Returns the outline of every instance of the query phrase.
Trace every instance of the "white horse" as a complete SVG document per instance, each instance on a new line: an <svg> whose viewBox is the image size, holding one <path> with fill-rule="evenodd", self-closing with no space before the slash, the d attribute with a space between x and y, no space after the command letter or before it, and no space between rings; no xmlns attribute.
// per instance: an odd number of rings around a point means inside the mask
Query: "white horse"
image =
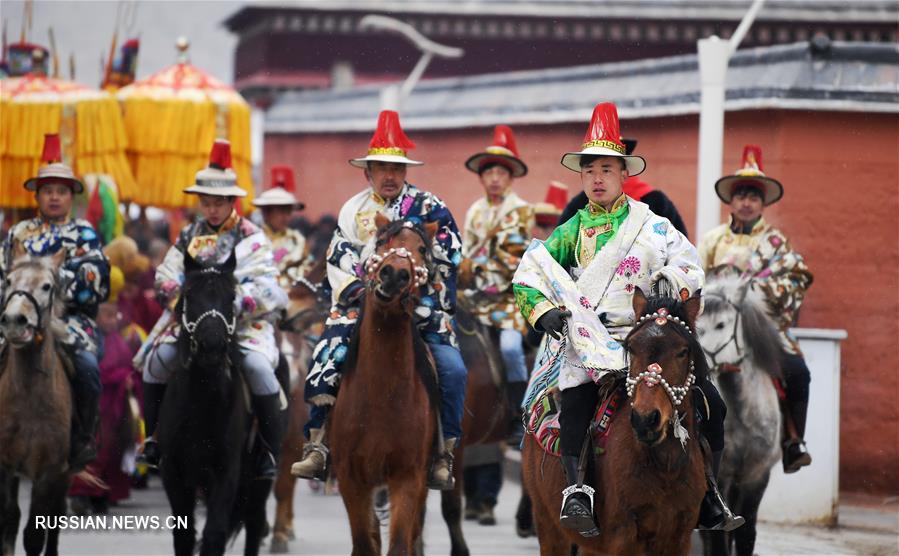
<svg viewBox="0 0 899 556"><path fill-rule="evenodd" d="M743 516L747 520L743 526L730 533L715 531L703 532L704 554L710 555L728 554L732 547L739 556L752 555L755 542L757 511L768 483L771 469L781 458L780 439L782 424L778 396L773 380L781 374L779 365L782 349L776 327L766 312L764 300L759 292L752 288L749 280L735 276L711 275L703 290L705 307L696 324L699 341L708 357L713 379L728 407L725 423L726 442L718 479L719 487L735 514Z"/></svg>

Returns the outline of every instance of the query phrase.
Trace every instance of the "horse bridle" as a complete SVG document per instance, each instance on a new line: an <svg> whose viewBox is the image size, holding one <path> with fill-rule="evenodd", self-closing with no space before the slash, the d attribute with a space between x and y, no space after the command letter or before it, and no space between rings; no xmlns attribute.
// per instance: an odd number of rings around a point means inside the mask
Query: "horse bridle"
<svg viewBox="0 0 899 556"><path fill-rule="evenodd" d="M236 327L236 316L232 315L230 323L225 315L216 309L211 309L204 312L194 321L187 321L187 312L188 304L186 295L183 299L181 314L182 325L190 336L191 348L191 355L195 355L197 351L198 347L196 340L194 337L194 332L199 325L204 319L212 317L220 319L224 323L229 337L233 335ZM204 273L221 273L218 269L212 267L201 270Z"/></svg>
<svg viewBox="0 0 899 556"><path fill-rule="evenodd" d="M626 379L626 389L629 398L633 398L638 384L643 382L649 389L661 384L676 411L681 404L695 382L695 365L691 357L689 373L682 386L671 386L662 375L662 367L656 362L652 363L643 371L633 378L629 374ZM673 315L665 308L660 308L655 313L643 315L639 320L629 335L630 336L645 325L651 323L663 326L673 322L681 326L692 337L693 332L687 323L678 317Z"/></svg>
<svg viewBox="0 0 899 556"><path fill-rule="evenodd" d="M728 366L738 367L743 361L745 354L740 346L738 331L739 323L742 316L742 312L741 308L723 296L715 293L710 293L705 295L718 299L734 308L736 312L736 316L731 334L729 338L715 350L708 350L703 345L702 349L711 360L713 369L721 369L725 368L725 364L718 364L716 358L727 346L733 342L739 356L736 362Z"/></svg>
<svg viewBox="0 0 899 556"><path fill-rule="evenodd" d="M0 313L5 313L8 305L14 296L23 296L33 307L37 316L37 324L33 327L36 333L35 340L39 344L42 340L40 333L43 329L43 310L37 300L30 292L23 290L14 290L8 294L4 302ZM49 298L48 308L52 308L56 286L51 286Z"/></svg>
<svg viewBox="0 0 899 556"><path fill-rule="evenodd" d="M376 280L377 274L390 258L400 258L404 259L408 262L410 273L414 276L414 280L410 280L409 284L403 293L403 298L409 297L414 289L422 287L428 283L430 272L427 266L423 265L417 265L412 253L404 247L396 247L388 249L385 253L375 253L369 256L365 266L366 274L370 283ZM410 222L404 222L402 227L416 232L424 240L424 234ZM427 244L427 240L423 243Z"/></svg>

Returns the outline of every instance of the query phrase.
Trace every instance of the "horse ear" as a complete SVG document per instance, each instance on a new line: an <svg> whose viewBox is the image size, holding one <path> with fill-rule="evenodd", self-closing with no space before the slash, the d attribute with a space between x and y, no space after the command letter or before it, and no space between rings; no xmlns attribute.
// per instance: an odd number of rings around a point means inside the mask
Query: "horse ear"
<svg viewBox="0 0 899 556"><path fill-rule="evenodd" d="M440 225L436 222L427 222L423 227L425 233L429 240L433 241L433 239Z"/></svg>
<svg viewBox="0 0 899 556"><path fill-rule="evenodd" d="M647 303L647 299L641 288L635 287L633 298L633 308L636 318L641 317L644 313Z"/></svg>
<svg viewBox="0 0 899 556"><path fill-rule="evenodd" d="M380 232L387 226L390 224L390 221L383 213L379 212L375 214L375 223L377 231Z"/></svg>
<svg viewBox="0 0 899 556"><path fill-rule="evenodd" d="M223 272L228 275L233 274L236 267L236 255L234 250L232 250L230 255L222 267Z"/></svg>
<svg viewBox="0 0 899 556"><path fill-rule="evenodd" d="M701 298L701 288L694 293L695 294L683 302L688 322L692 327L694 325L702 307Z"/></svg>

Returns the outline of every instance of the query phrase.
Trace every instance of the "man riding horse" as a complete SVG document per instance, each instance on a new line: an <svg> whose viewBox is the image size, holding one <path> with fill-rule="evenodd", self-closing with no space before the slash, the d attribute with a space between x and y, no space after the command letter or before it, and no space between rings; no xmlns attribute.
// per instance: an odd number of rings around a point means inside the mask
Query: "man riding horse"
<svg viewBox="0 0 899 556"><path fill-rule="evenodd" d="M231 169L230 143L218 139L213 146L208 167L197 173L196 183L183 191L199 196L199 218L180 232L177 242L168 251L162 264L157 268L155 280L156 292L167 308L135 358L135 366L143 370L144 402L147 438L142 455L147 465L159 465L160 451L154 436L165 391L172 372L180 366L176 342L182 326L174 313L184 278L184 262L187 255L209 268L226 261L233 252L236 258L235 277L238 289L235 311L236 323L227 323L233 328L242 358L241 367L252 395L252 405L259 423L259 431L265 450L256 465L256 476L261 479L274 478L281 441L281 390L275 372L279 354L275 341L273 324L286 304L286 293L277 285L278 272L273 259L271 245L261 229L237 213L234 207L235 200L247 194L237 185L235 172Z"/></svg>
<svg viewBox="0 0 899 556"><path fill-rule="evenodd" d="M279 270L278 282L283 289L288 290L304 273L308 250L305 236L298 230L289 227L290 220L294 212L305 209L305 203L298 201L295 196L295 180L293 170L288 166L272 166L271 171L271 186L253 201L253 205L262 209L263 224L262 228L272 244L274 261Z"/></svg>
<svg viewBox="0 0 899 556"><path fill-rule="evenodd" d="M809 393L810 373L797 342L788 329L794 322L806 292L814 279L800 254L795 251L784 234L765 220L763 216L764 208L779 201L783 195L783 185L762 173L761 148L748 144L744 149L742 167L732 175L723 177L716 182L715 187L718 197L731 208L731 221L712 230L703 237L699 247L700 257L705 270L732 268L750 279L750 287L761 292L767 303L769 313L776 323L779 330L784 351L780 364L785 383L786 403L781 406L786 424L783 445L783 468L786 473L792 473L811 463L811 457L806 448L804 440Z"/></svg>
<svg viewBox="0 0 899 556"><path fill-rule="evenodd" d="M69 465L72 471L80 471L96 457L95 436L101 389L98 362L98 339L95 321L99 304L106 300L109 290L109 265L102 251L99 236L87 220L70 218L73 196L84 191L83 183L76 178L70 166L62 162L59 135L46 134L42 157L46 165L38 169L38 175L26 181L23 187L34 192L38 207L38 217L20 222L11 228L0 250L0 290L4 289L5 279L17 250L22 250L35 257L51 256L62 250L66 255L60 267L60 294L64 300L66 332L60 342L70 357L74 370L71 380L75 412ZM6 292L1 291L0 299L5 299Z"/></svg>
<svg viewBox="0 0 899 556"><path fill-rule="evenodd" d="M379 213L391 220L403 219L422 224L433 222L439 224L429 254L436 270L421 291L421 301L414 311L416 323L434 358L440 386L440 418L443 435L443 453L439 454L430 472L428 483L431 488L445 490L453 488L453 452L461 432L462 413L467 374L453 331L453 317L456 299L456 271L461 258L461 241L452 215L440 198L405 181L407 168L423 164L407 158L406 153L416 145L401 130L398 113L386 110L381 112L367 156L350 160L350 164L362 170L370 186L346 202L339 213L338 225L327 254L327 273L332 292L332 307L321 338L313 353L314 366L306 378L305 397L313 406L305 431L311 442L305 443L303 460L294 464L291 471L295 476L323 479L327 460L326 419L335 402L352 333L358 319L362 296L365 290L363 279L366 260L374 252L375 216Z"/></svg>
<svg viewBox="0 0 899 556"><path fill-rule="evenodd" d="M528 374L522 340L527 332L527 324L516 307L512 290L512 277L526 248L531 229L534 225L533 207L512 191L513 180L527 175L527 167L520 159L512 131L508 126L500 125L495 128L493 144L484 151L471 156L465 163L466 168L477 174L486 195L474 202L466 214L463 239L463 260L459 267L458 284L472 314L485 325L499 331L499 347L506 374L506 396L513 413L518 414L509 442L516 446L520 443L523 432L519 410L527 385Z"/></svg>
<svg viewBox="0 0 899 556"><path fill-rule="evenodd" d="M592 489L578 485L578 459L599 400L597 381L608 373L626 374L628 367L622 343L635 324L633 297L637 288L685 300L700 289L705 277L695 248L667 219L653 214L646 205L627 197L621 190L625 178L642 173L646 165L643 157L627 155L620 140L617 107L610 102L596 105L581 151L565 153L561 165L579 174L589 204L557 228L544 243L535 241L530 245L514 278L515 299L522 313L535 328L552 338L544 338L553 352L565 348L559 360L561 460L569 486L562 493L564 497L560 519L562 525L586 535L599 534L594 525ZM713 453L716 472L723 445L723 420L726 409L714 385L705 380L699 385L710 407L703 428ZM712 477L700 517L700 527L730 529L740 525L743 519L734 517L718 493Z"/></svg>

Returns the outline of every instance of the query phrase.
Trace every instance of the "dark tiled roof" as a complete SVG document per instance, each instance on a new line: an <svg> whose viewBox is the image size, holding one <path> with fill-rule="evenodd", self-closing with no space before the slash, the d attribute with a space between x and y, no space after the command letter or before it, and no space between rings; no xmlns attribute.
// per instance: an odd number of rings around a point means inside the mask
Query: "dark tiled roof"
<svg viewBox="0 0 899 556"><path fill-rule="evenodd" d="M426 80L419 83L401 110L404 127L411 129L438 129L507 124L555 123L587 120L597 101L614 101L618 106L622 119L699 113L700 87L697 56L691 55L628 62L521 72L509 72L457 78ZM822 42L817 48L808 42L738 51L731 59L727 79L726 110L775 108L899 113L899 44ZM380 86L367 86L341 91L312 91L282 94L267 113L266 133L367 131L373 128L380 105Z"/></svg>

